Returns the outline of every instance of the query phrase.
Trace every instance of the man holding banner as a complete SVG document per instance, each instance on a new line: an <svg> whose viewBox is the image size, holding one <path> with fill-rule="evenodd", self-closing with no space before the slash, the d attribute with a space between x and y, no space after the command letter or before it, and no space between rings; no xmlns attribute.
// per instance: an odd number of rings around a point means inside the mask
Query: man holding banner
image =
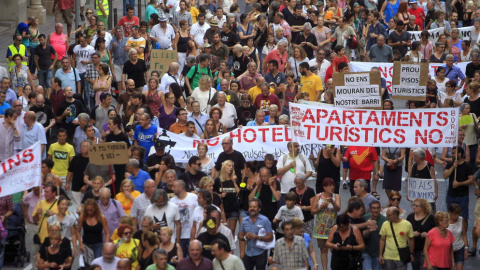
<svg viewBox="0 0 480 270"><path fill-rule="evenodd" d="M454 65L454 57L451 53L446 56L446 63L444 66L446 70L446 72L445 76L450 80L457 82L460 78L461 82L455 89L456 90L462 89L462 88L466 81L466 78L464 74L460 68L456 65Z"/></svg>

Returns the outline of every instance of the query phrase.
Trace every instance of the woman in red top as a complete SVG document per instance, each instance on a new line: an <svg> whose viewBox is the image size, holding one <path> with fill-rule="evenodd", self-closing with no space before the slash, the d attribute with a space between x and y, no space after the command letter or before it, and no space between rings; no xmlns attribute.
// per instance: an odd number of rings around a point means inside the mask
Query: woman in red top
<svg viewBox="0 0 480 270"><path fill-rule="evenodd" d="M454 269L453 247L454 237L451 231L447 229L449 225L449 214L445 212L437 212L435 215L435 221L437 226L429 231L426 238L424 247L424 251L425 259L424 266L427 270L436 269L442 270L443 269Z"/></svg>

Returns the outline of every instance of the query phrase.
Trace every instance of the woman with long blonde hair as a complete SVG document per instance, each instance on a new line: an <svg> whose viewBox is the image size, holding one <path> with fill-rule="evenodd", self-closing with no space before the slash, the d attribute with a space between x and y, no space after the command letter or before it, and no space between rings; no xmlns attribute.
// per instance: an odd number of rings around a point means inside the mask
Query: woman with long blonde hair
<svg viewBox="0 0 480 270"><path fill-rule="evenodd" d="M235 175L234 164L233 160L227 160L222 163L222 165L219 176L215 179L214 190L222 198L223 204L225 211L225 215L228 221L228 226L231 231L235 232L237 220L239 219L239 210L238 201L237 197L240 190L237 183L237 176Z"/></svg>
<svg viewBox="0 0 480 270"><path fill-rule="evenodd" d="M77 234L77 238L79 242L80 251L85 254L85 245L90 248L93 252L95 258L102 256L102 250L103 244L107 242L110 238L108 224L107 219L103 216L99 206L95 200L91 199L87 199L84 204L83 212L81 214L78 220ZM98 236L103 235L105 236L103 238Z"/></svg>

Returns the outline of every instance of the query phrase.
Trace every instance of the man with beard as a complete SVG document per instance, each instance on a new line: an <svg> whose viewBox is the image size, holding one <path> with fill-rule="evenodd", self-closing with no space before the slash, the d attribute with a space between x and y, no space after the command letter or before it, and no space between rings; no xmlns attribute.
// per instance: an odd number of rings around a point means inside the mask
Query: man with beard
<svg viewBox="0 0 480 270"><path fill-rule="evenodd" d="M56 117L56 121L60 128L66 128L67 132L70 142L73 142L73 137L75 130L76 126L74 121L80 113L84 113L86 111L81 101L77 100L72 96L74 96L74 92L71 87L65 87L65 100L59 104Z"/></svg>
<svg viewBox="0 0 480 270"><path fill-rule="evenodd" d="M311 60L308 62L310 66L310 67L314 67L317 69L317 73L316 73L320 78L323 81L321 82L325 81L326 74L327 70L331 65L330 61L326 60L325 57L325 52L323 49L319 49L316 54L316 58Z"/></svg>
<svg viewBox="0 0 480 270"><path fill-rule="evenodd" d="M301 92L305 92L309 93L310 97L310 101L319 101L323 90L323 85L321 79L315 74L310 71L310 67L308 62L302 62L304 63L300 63L299 67L301 75L301 91L299 91L299 95Z"/></svg>
<svg viewBox="0 0 480 270"><path fill-rule="evenodd" d="M173 191L176 196L171 199L171 203L177 204L179 210L181 227L182 227L182 234L179 242L185 255L187 253L188 249L187 249L190 238L190 234L193 223L193 213L195 209L198 205L197 199L198 199L197 195L190 193L186 191L186 185L184 181L180 180L175 180L173 186Z"/></svg>
<svg viewBox="0 0 480 270"><path fill-rule="evenodd" d="M181 232L182 230L179 211L178 206L173 203L168 201L168 196L167 192L163 189L156 189L151 198L151 205L146 208L145 215L148 216L152 216L154 220L154 228L157 232L163 227L169 227L175 232L172 237L172 242L180 241L181 237Z"/></svg>
<svg viewBox="0 0 480 270"><path fill-rule="evenodd" d="M261 202L261 206L262 206L259 210L261 214L266 216L270 222L272 222L278 208L278 202L281 198L280 183L276 179L271 177L271 173L269 169L264 167L259 170L259 179L257 179L254 185L252 190L249 195L249 199L257 198ZM273 208L275 211L272 211Z"/></svg>
<svg viewBox="0 0 480 270"><path fill-rule="evenodd" d="M204 43L204 38L206 31L210 28L209 24L205 24L205 14L199 14L197 23L193 24L190 30L190 34L194 39L199 46L203 45Z"/></svg>
<svg viewBox="0 0 480 270"><path fill-rule="evenodd" d="M212 35L213 44L211 48L211 54L217 57L217 60L223 60L228 61L228 56L229 58L230 51L227 45L223 43L222 42L221 38L220 33L216 32Z"/></svg>
<svg viewBox="0 0 480 270"><path fill-rule="evenodd" d="M44 96L40 94L36 96L35 102L34 106L30 107L30 111L32 111L36 114L36 118L39 123L42 124L45 129L45 132L49 132L47 131L55 124L55 120L51 106L45 105L45 100Z"/></svg>
<svg viewBox="0 0 480 270"><path fill-rule="evenodd" d="M101 269L115 269L120 259L119 257L115 256L116 252L116 248L115 246L112 242L108 242L104 244L102 251L102 256L97 258L92 261L92 265L97 265L101 267Z"/></svg>
<svg viewBox="0 0 480 270"><path fill-rule="evenodd" d="M245 270L253 270L255 266L258 269L264 269L267 263L268 251L257 247L257 241L269 242L273 240L273 232L270 221L265 216L260 214L260 212L262 205L259 199L254 198L249 201L249 216L243 219L239 232L238 238L240 242L240 256L245 266Z"/></svg>
<svg viewBox="0 0 480 270"><path fill-rule="evenodd" d="M399 20L396 25L396 30L390 33L388 39L388 45L392 47L392 50L398 50L400 53L400 55L405 56L408 50L408 47L411 46L411 36L408 32L404 31L404 22L400 20Z"/></svg>

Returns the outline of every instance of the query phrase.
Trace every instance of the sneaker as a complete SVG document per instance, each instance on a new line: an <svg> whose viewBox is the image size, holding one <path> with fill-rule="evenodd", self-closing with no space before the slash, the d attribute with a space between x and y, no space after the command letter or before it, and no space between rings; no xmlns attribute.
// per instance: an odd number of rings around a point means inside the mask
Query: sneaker
<svg viewBox="0 0 480 270"><path fill-rule="evenodd" d="M468 253L469 256L476 256L476 251L478 251L474 248L471 248Z"/></svg>
<svg viewBox="0 0 480 270"><path fill-rule="evenodd" d="M345 181L343 184L343 189L347 189L348 187L347 188L347 184Z"/></svg>

